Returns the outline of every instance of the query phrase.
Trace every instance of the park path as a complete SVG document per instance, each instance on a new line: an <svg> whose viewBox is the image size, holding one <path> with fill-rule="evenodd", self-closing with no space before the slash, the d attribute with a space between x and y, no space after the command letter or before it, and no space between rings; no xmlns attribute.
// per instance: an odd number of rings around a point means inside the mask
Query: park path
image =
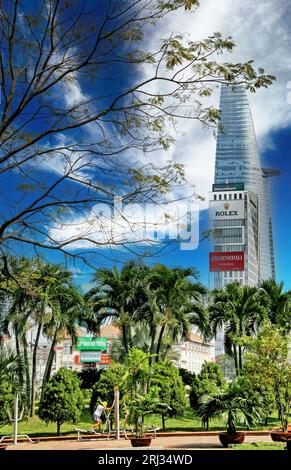
<svg viewBox="0 0 291 470"><path fill-rule="evenodd" d="M29 443L21 443L16 446L12 445L7 446L7 450L75 450L96 450L100 449L107 450L123 450L133 449L130 444L130 441L124 439L116 440L105 440L101 439L95 440L85 441L68 441ZM173 435L175 436L158 437L152 441L151 447L147 448L143 448L143 450L158 449L223 449L216 435L208 436L181 436ZM245 443L263 442L271 442L271 439L269 435L246 435Z"/></svg>

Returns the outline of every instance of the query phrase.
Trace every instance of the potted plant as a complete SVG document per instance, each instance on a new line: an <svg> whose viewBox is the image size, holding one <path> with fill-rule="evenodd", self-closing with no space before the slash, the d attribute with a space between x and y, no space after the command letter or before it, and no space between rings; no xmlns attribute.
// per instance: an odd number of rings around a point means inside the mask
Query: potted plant
<svg viewBox="0 0 291 470"><path fill-rule="evenodd" d="M134 436L131 440L133 446L149 446L151 442L151 436L149 436L144 423L145 416L149 414L165 412L169 407L167 404L163 403L160 397L160 387L156 385L151 385L153 369L150 364L150 359L152 355L148 354L137 348L132 348L127 355L125 361L126 372L121 381L125 391L123 398L123 409L125 422L134 425Z"/></svg>
<svg viewBox="0 0 291 470"><path fill-rule="evenodd" d="M216 417L223 418L226 422L227 428L226 432L219 433L219 439L223 446L227 448L229 444L239 444L244 443L245 433L237 431L236 426L240 423L244 423L249 426L256 423L262 419L263 405L261 397L257 394L250 394L246 382L242 377L238 377L221 389L214 385L211 392L205 395L200 398L196 413L203 422L207 422Z"/></svg>
<svg viewBox="0 0 291 470"><path fill-rule="evenodd" d="M154 413L159 413L163 410L164 411L168 408L167 404L161 402L159 394L160 388L156 386L152 386L146 394L142 395L137 395L133 398L125 397L127 404L129 417L128 418L128 423L133 423L135 428L134 435L130 440L133 447L142 446L150 446L151 442L151 435L149 435L148 431L144 423L144 419L146 415Z"/></svg>

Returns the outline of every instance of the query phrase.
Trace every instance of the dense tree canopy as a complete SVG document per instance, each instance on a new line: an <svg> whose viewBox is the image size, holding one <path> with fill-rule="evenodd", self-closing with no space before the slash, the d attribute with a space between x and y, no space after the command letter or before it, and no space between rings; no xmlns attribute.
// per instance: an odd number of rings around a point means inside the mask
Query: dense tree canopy
<svg viewBox="0 0 291 470"><path fill-rule="evenodd" d="M48 381L39 408L39 417L46 422L57 422L57 433L60 434L60 427L65 422L77 422L80 418L83 407L83 399L80 387L80 382L76 374L70 370L62 368Z"/></svg>

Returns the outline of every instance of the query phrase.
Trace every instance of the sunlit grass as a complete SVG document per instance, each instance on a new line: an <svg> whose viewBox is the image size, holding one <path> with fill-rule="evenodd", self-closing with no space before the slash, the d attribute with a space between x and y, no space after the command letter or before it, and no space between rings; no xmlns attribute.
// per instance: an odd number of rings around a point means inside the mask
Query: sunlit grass
<svg viewBox="0 0 291 470"><path fill-rule="evenodd" d="M20 422L18 426L18 434L27 434L31 436L52 436L57 434L57 427L56 423L50 423L47 425L36 416L25 421ZM199 431L206 430L201 426L201 421L196 418L192 410L186 410L184 417L166 418L166 431ZM87 407L82 414L80 421L77 423L64 423L61 427L61 433L62 435L74 433L74 428L90 429L94 423L90 411ZM146 423L162 429L162 420L160 415L152 415L146 417ZM209 430L214 431L225 430L225 425L221 420L217 419L210 422ZM278 425L278 421L274 415L269 421L267 426L262 425L255 427L250 428L252 429L272 429L273 427ZM0 435L10 435L13 431L13 425L11 424L0 427ZM238 429L247 429L242 426L238 426ZM123 422L121 418L121 430L123 426Z"/></svg>
<svg viewBox="0 0 291 470"><path fill-rule="evenodd" d="M282 442L283 443L277 442L256 442L256 443L235 445L229 446L231 449L238 450L284 450L285 446L286 445Z"/></svg>

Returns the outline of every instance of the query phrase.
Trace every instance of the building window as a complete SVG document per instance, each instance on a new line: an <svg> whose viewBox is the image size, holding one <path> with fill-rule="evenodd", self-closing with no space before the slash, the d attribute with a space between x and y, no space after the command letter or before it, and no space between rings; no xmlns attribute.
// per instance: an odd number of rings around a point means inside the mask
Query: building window
<svg viewBox="0 0 291 470"><path fill-rule="evenodd" d="M234 194L234 199L237 199L237 194Z"/></svg>
<svg viewBox="0 0 291 470"><path fill-rule="evenodd" d="M227 198L227 194L224 194L224 200L228 199Z"/></svg>
<svg viewBox="0 0 291 470"><path fill-rule="evenodd" d="M214 200L217 200L217 197L218 196L214 195Z"/></svg>
<svg viewBox="0 0 291 470"><path fill-rule="evenodd" d="M219 194L219 200L223 199L222 198L222 196L223 195Z"/></svg>
<svg viewBox="0 0 291 470"><path fill-rule="evenodd" d="M242 199L242 193L239 194L239 199Z"/></svg>

